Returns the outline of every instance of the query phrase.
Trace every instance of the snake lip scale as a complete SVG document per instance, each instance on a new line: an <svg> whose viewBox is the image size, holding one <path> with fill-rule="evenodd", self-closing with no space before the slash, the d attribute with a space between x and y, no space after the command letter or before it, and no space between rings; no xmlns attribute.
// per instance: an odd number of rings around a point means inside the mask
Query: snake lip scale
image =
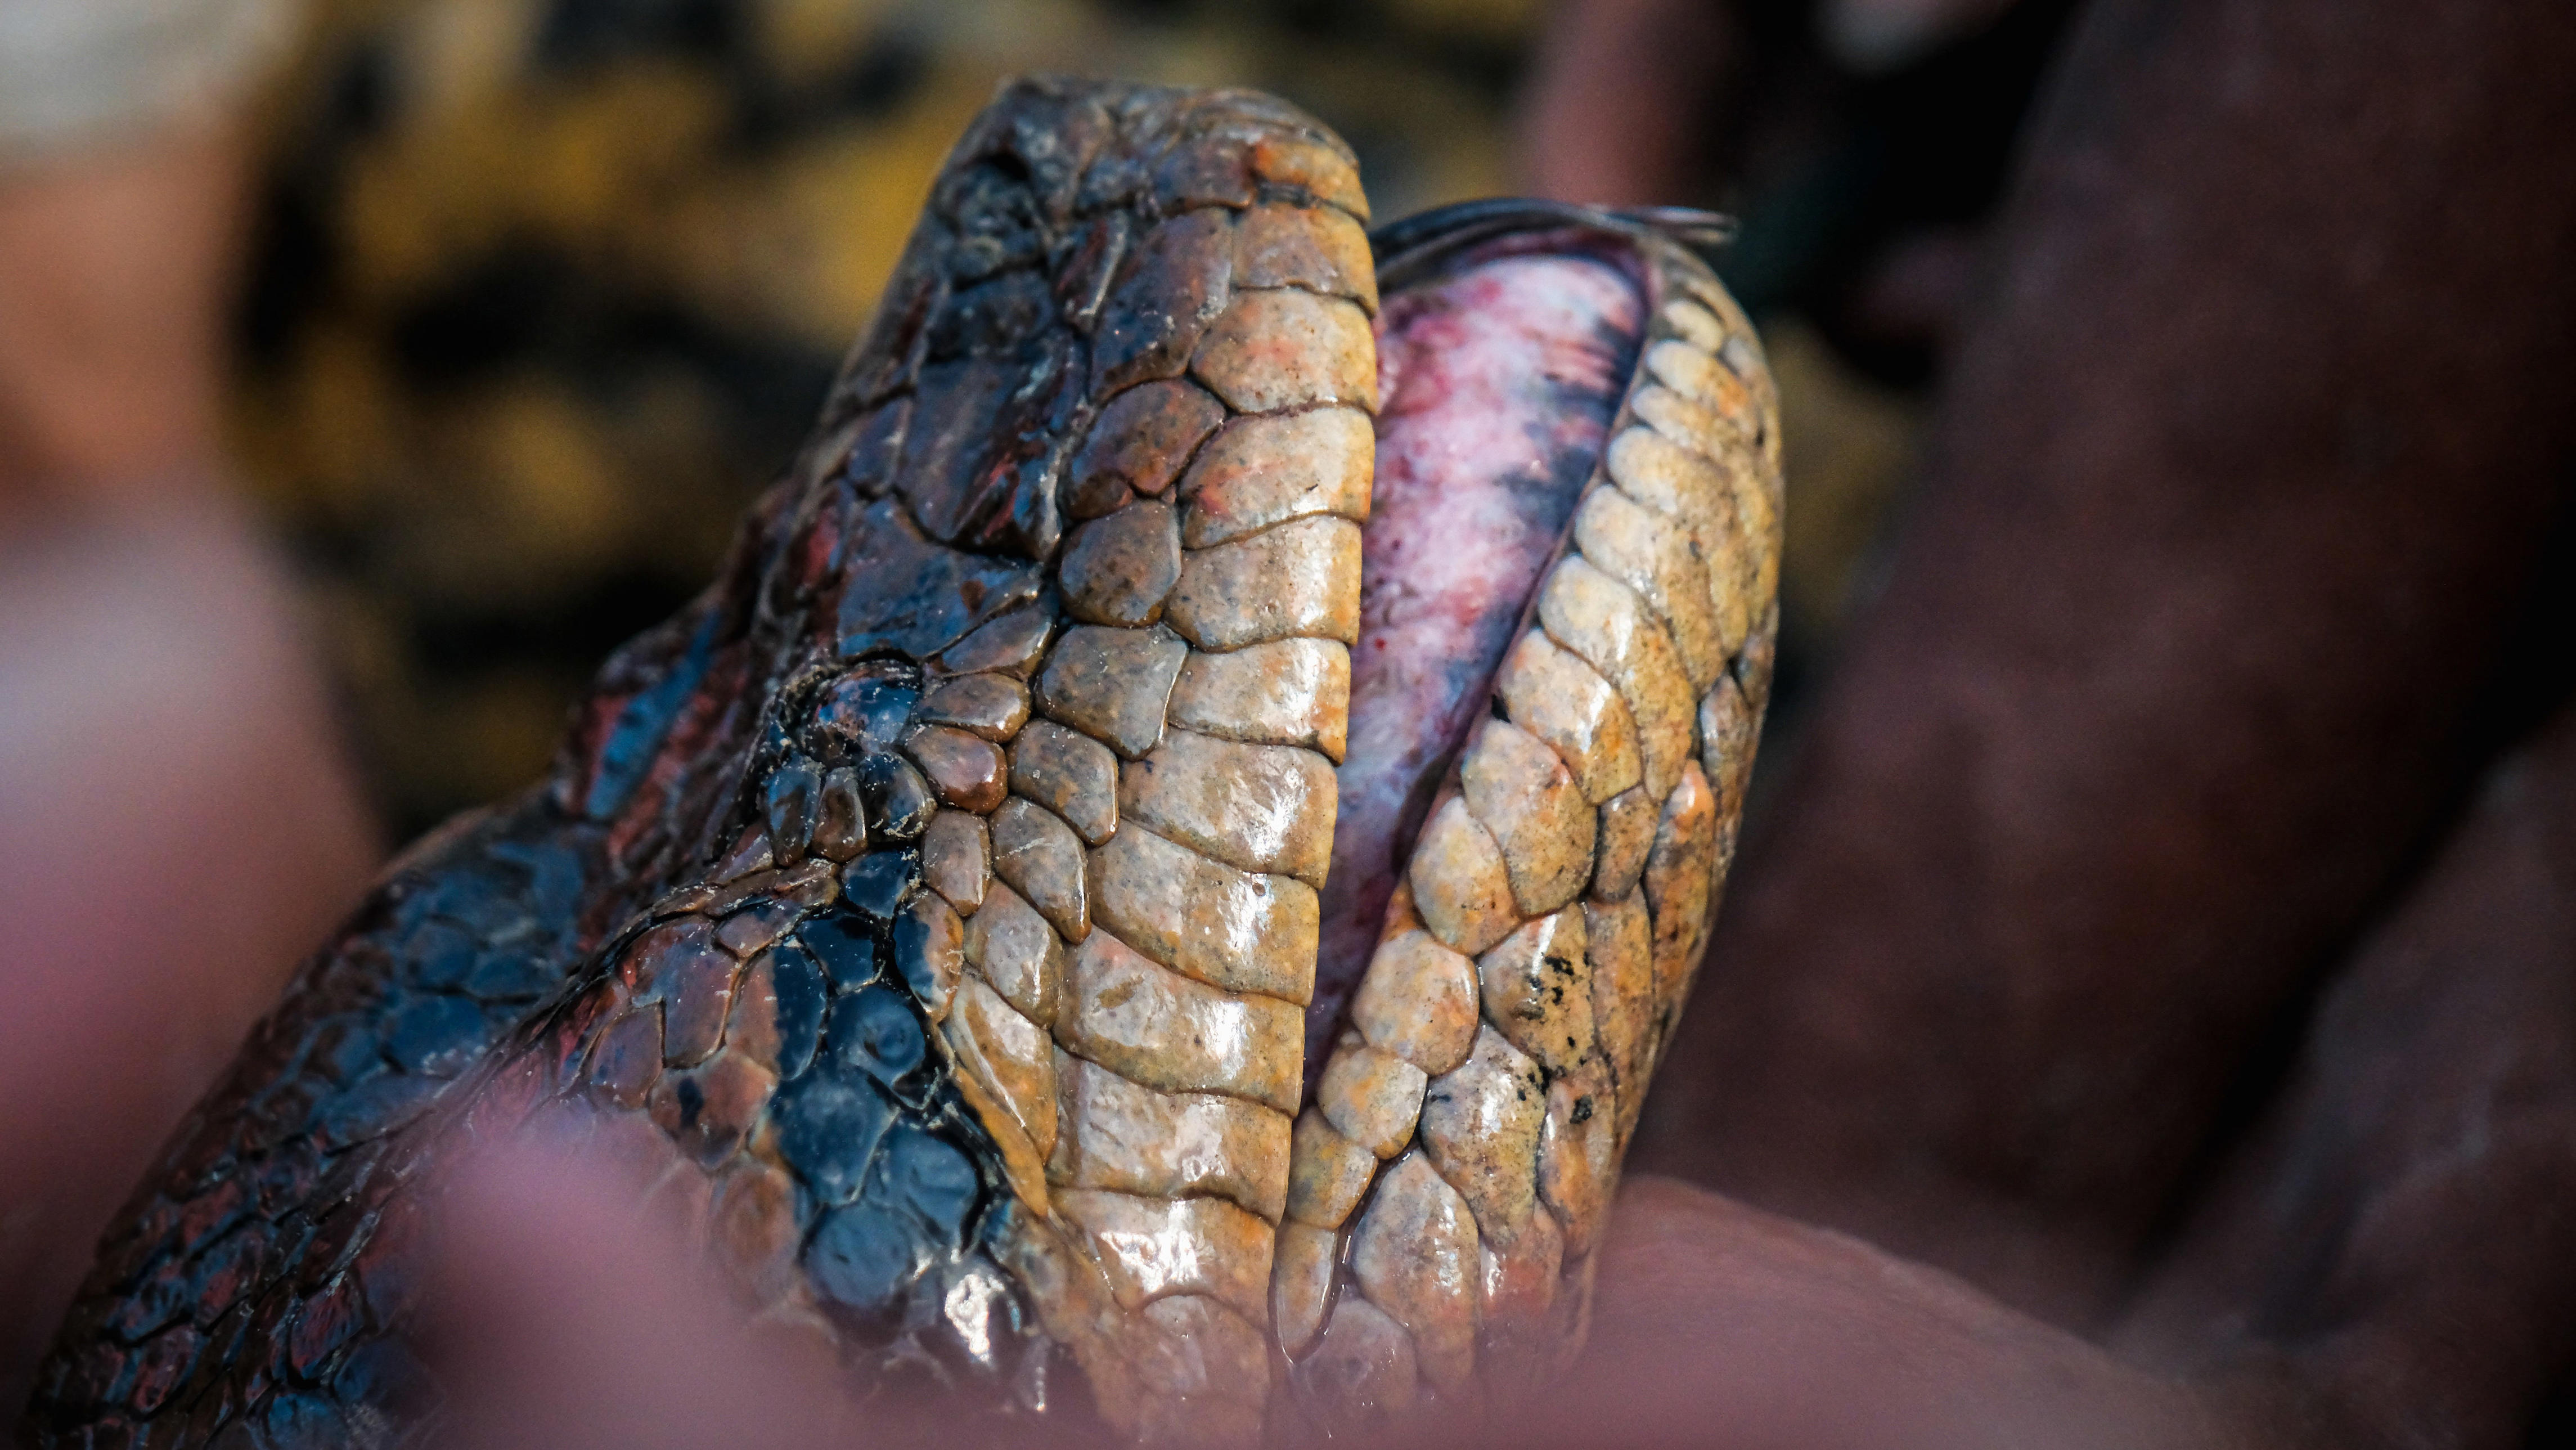
<svg viewBox="0 0 2576 1450"><path fill-rule="evenodd" d="M111 1229L41 1376L25 1430L38 1445L415 1443L435 1433L448 1392L408 1348L418 1257L435 1228L441 1162L538 1119L635 1174L640 1196L710 1252L749 1317L828 1350L858 1398L926 1383L994 1417L1085 1414L1137 1440L1239 1442L1523 1394L1580 1348L1617 1165L1703 948L1729 861L1771 670L1781 494L1775 396L1749 324L1691 248L1723 240L1721 218L1502 201L1440 209L1375 234L1349 150L1314 120L1266 96L1038 79L1007 86L951 154L883 302L797 459L754 507L714 585L607 662L543 782L412 846L298 976Z"/></svg>

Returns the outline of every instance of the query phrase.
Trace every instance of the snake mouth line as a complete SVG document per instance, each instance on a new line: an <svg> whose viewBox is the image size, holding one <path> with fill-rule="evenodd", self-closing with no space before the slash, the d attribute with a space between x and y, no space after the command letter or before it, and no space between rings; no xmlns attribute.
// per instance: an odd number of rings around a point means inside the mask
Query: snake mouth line
<svg viewBox="0 0 2576 1450"><path fill-rule="evenodd" d="M1776 408L1750 327L1684 242L1707 240L1706 221L1494 202L1396 225L1373 259L1355 161L1314 121L1266 97L1041 80L1009 86L952 154L882 305L788 477L755 509L717 586L608 664L546 783L413 849L307 968L109 1238L31 1423L46 1444L113 1422L196 1444L236 1426L435 1425L401 1342L425 1193L445 1155L560 1106L725 1268L748 1314L839 1359L859 1392L926 1379L998 1414L1051 1413L1074 1399L1141 1439L1248 1442L1295 1417L1326 1427L1509 1391L1581 1344L1595 1246L1627 1137L1707 936L1769 678L1779 509Z"/></svg>
<svg viewBox="0 0 2576 1450"><path fill-rule="evenodd" d="M1360 637L1353 647L1349 745L1339 769L1333 866L1324 890L1314 999L1307 1012L1307 1101L1382 931L1387 909L1432 804L1478 717L1490 714L1494 679L1546 568L1567 548L1575 503L1595 473L1640 346L1645 282L1625 239L1558 230L1504 237L1448 256L1440 270L1389 296L1377 326L1381 397L1371 515L1363 536Z"/></svg>

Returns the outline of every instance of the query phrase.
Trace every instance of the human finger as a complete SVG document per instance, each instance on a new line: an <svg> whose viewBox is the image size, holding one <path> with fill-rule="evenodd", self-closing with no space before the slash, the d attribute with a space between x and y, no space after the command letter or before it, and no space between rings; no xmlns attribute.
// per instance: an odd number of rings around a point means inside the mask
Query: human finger
<svg viewBox="0 0 2576 1450"><path fill-rule="evenodd" d="M2563 1207L2576 1199L2576 845L2576 710L2568 710L2528 749L2499 767L2424 877L2324 995L2283 1095L2228 1169L2116 1336L2136 1356L2225 1378L2258 1404L2337 1406L2358 1445L2400 1424L2445 1425L2446 1444L2520 1446L2539 1401L2575 1366L2576 1226Z"/></svg>
<svg viewBox="0 0 2576 1450"><path fill-rule="evenodd" d="M1687 203L1698 199L1704 166L1726 93L1740 65L1744 42L1726 0L1571 0L1556 10L1533 57L1533 73L1521 101L1518 127L1522 186L1533 194L1574 201L1626 205Z"/></svg>

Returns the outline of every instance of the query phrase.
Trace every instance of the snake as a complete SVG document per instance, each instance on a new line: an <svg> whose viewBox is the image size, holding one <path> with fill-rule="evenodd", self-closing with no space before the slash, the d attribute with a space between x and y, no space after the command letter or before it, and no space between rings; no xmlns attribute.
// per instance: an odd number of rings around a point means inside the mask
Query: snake
<svg viewBox="0 0 2576 1450"><path fill-rule="evenodd" d="M22 1434L41 1446L423 1444L452 1397L413 1342L442 1175L464 1145L568 1121L717 1266L747 1319L825 1349L855 1399L926 1380L972 1415L1084 1417L1124 1440L1221 1444L1367 1425L1545 1382L1581 1349L1620 1161L1703 952L1734 849L1775 653L1782 493L1776 392L1751 325L1699 253L1721 230L1708 216L1501 199L1436 209L1374 231L1352 150L1304 112L1262 94L1039 78L1009 82L960 138L806 445L751 508L711 586L606 660L538 784L437 828L394 860L189 1115L113 1225L42 1369Z"/></svg>

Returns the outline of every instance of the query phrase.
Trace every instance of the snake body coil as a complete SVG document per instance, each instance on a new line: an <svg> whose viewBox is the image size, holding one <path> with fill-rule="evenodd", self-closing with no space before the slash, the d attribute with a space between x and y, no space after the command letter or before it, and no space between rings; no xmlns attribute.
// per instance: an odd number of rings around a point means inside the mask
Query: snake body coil
<svg viewBox="0 0 2576 1450"><path fill-rule="evenodd" d="M756 506L715 586L609 661L542 784L415 845L302 973L115 1226L45 1370L30 1424L38 1444L405 1443L434 1430L441 1390L404 1341L442 1158L565 1106L715 1253L751 1314L827 1342L858 1392L924 1371L995 1414L1047 1412L1074 1371L1100 1417L1139 1439L1246 1440L1289 1418L1334 1427L1522 1377L1580 1345L1597 1245L1620 1157L1700 953L1729 858L1769 676L1780 505L1775 403L1749 326L1701 263L1653 217L1494 204L1403 224L1373 259L1351 155L1314 121L1259 95L1029 81L1005 90L952 154L884 302L789 475Z"/></svg>

